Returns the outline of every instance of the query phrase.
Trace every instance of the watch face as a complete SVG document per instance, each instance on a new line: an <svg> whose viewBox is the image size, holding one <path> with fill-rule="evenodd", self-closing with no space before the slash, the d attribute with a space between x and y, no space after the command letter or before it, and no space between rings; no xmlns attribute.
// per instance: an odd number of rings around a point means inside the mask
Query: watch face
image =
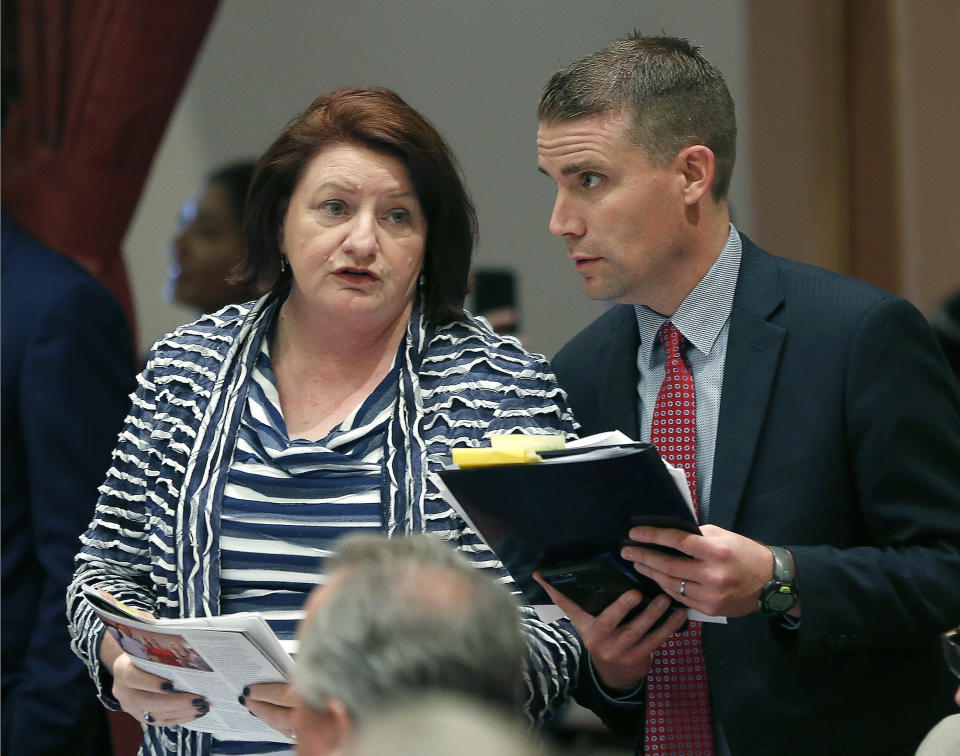
<svg viewBox="0 0 960 756"><path fill-rule="evenodd" d="M769 594L766 598L766 605L769 611L778 612L785 612L793 606L796 600L793 594L789 592L789 588L783 587Z"/></svg>

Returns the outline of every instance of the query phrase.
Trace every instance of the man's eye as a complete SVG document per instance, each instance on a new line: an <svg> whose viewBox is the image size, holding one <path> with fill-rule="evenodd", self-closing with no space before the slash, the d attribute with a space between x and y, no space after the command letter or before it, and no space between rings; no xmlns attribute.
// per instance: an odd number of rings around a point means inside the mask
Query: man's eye
<svg viewBox="0 0 960 756"><path fill-rule="evenodd" d="M594 173L583 173L580 177L581 186L585 188L592 188L597 186L601 181L601 175Z"/></svg>
<svg viewBox="0 0 960 756"><path fill-rule="evenodd" d="M397 208L389 211L386 215L388 221L393 224L402 224L410 221L411 215L408 210Z"/></svg>
<svg viewBox="0 0 960 756"><path fill-rule="evenodd" d="M347 209L345 203L339 200L330 200L322 203L321 207L328 215L335 216L341 216L345 214Z"/></svg>

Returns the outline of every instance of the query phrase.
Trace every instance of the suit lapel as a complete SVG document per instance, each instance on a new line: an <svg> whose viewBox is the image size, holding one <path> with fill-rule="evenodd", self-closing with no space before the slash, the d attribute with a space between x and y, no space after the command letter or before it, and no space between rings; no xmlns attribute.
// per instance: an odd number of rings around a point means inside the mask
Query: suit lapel
<svg viewBox="0 0 960 756"><path fill-rule="evenodd" d="M709 517L709 522L725 529L733 529L738 509L753 461L758 439L762 429L786 331L768 319L781 304L783 295L774 259L743 236L743 255L731 316L718 423Z"/></svg>

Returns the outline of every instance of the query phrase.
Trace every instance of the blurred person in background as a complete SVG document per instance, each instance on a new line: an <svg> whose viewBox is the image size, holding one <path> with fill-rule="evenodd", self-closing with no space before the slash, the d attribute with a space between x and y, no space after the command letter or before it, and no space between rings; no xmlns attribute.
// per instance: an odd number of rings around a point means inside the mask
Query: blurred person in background
<svg viewBox="0 0 960 756"><path fill-rule="evenodd" d="M517 336L520 326L516 274L511 269L477 268L471 276L471 297L473 314L485 318L497 333Z"/></svg>
<svg viewBox="0 0 960 756"><path fill-rule="evenodd" d="M934 314L931 322L934 331L955 376L960 380L960 291L956 291L942 302Z"/></svg>
<svg viewBox="0 0 960 756"><path fill-rule="evenodd" d="M943 718L934 726L921 743L915 756L954 756L960 752L960 712L956 712ZM956 678L960 678L960 625L944 633L941 637L941 644L946 664ZM954 701L960 707L960 687L954 692Z"/></svg>
<svg viewBox="0 0 960 756"><path fill-rule="evenodd" d="M20 756L102 756L111 752L106 716L82 663L72 654L64 616L64 595L71 578L78 539L93 515L98 489L123 420L135 374L132 341L127 321L116 298L82 266L30 236L6 214L2 220L2 283L0 324L2 328L2 429L0 491L2 524L2 753Z"/></svg>
<svg viewBox="0 0 960 756"><path fill-rule="evenodd" d="M198 315L215 312L230 304L237 304L255 299L259 294L255 286L235 280L235 276L245 257L245 245L242 228L246 198L255 165L255 161L239 161L214 170L202 184L196 196L182 206L178 232L169 245L170 260L168 265L165 299L196 309Z"/></svg>

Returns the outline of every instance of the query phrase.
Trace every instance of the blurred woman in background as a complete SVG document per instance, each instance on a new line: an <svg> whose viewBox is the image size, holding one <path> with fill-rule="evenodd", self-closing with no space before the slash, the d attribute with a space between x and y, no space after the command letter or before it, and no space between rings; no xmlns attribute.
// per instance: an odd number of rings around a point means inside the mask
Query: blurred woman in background
<svg viewBox="0 0 960 756"><path fill-rule="evenodd" d="M260 294L253 285L232 280L237 268L245 260L245 247L242 226L246 197L255 166L254 161L240 161L216 169L207 177L194 198L184 204L181 213L179 229L169 245L170 258L165 291L165 299L196 309L198 315L217 311L226 305L247 302Z"/></svg>

